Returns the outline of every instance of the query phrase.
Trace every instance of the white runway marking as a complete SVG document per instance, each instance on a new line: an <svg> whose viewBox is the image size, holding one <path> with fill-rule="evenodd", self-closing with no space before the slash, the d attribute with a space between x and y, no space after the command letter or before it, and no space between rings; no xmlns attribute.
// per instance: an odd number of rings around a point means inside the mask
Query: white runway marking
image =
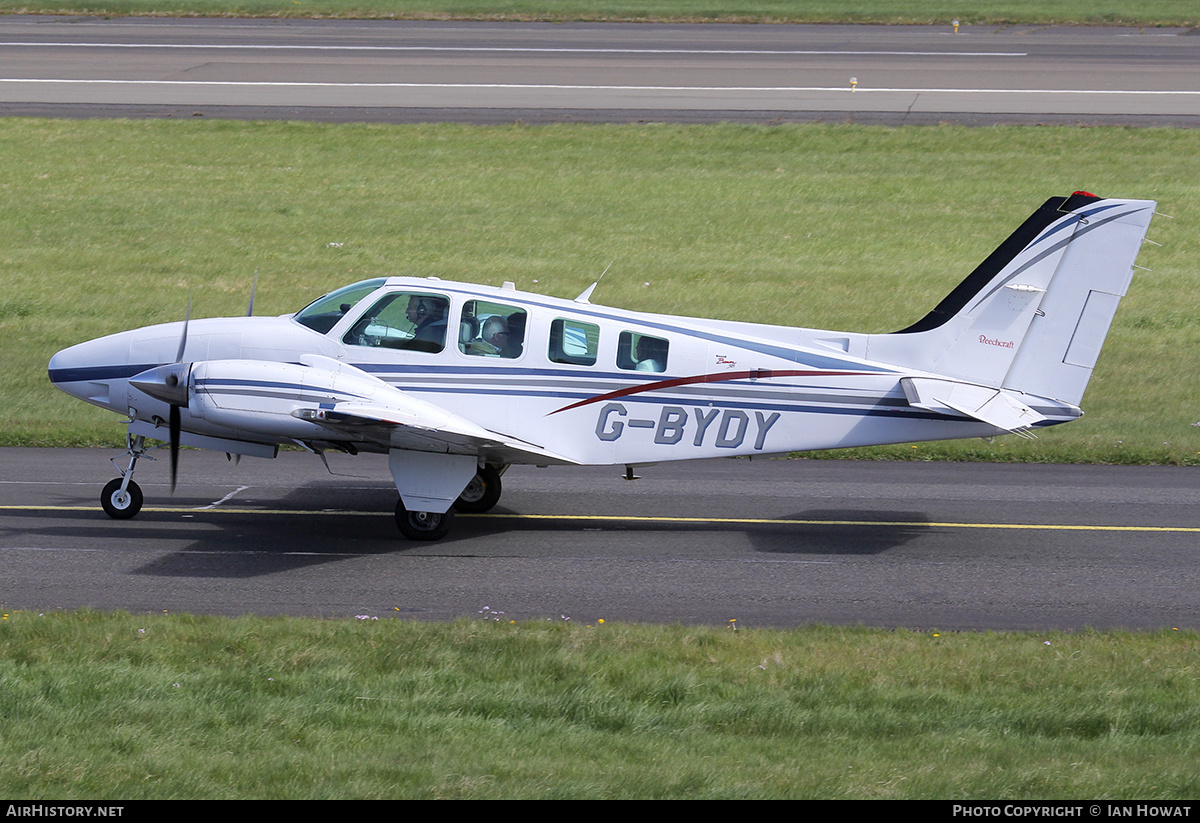
<svg viewBox="0 0 1200 823"><path fill-rule="evenodd" d="M449 83L271 81L208 81L18 78L0 78L0 84L53 84L203 87L230 87L361 88L553 90L578 91L744 92L751 93L776 92L792 93L813 92L835 92L849 94L892 93L940 94L1001 94L1198 96L1200 90L1076 89L990 89L942 88L863 88L860 84L854 92L848 87L808 87L672 86L551 84Z"/></svg>
<svg viewBox="0 0 1200 823"><path fill-rule="evenodd" d="M14 546L12 547L0 547L0 551L7 552L16 552L20 551L35 552L60 552L83 553L97 553L104 550L98 549L75 548L65 547L40 547Z"/></svg>
<svg viewBox="0 0 1200 823"><path fill-rule="evenodd" d="M197 510L213 509L228 501L236 495L245 490L251 487L248 485L242 485L235 490L230 492L219 499L205 506L197 507Z"/></svg>
<svg viewBox="0 0 1200 823"><path fill-rule="evenodd" d="M465 53L576 54L725 55L752 56L760 55L783 56L877 56L952 57L1026 57L1028 52L984 52L833 50L811 49L784 50L774 49L690 49L648 48L550 47L498 47L410 45L406 46L234 44L98 43L40 42L11 41L0 43L0 47L155 49L210 50L354 51L373 52L444 52Z"/></svg>

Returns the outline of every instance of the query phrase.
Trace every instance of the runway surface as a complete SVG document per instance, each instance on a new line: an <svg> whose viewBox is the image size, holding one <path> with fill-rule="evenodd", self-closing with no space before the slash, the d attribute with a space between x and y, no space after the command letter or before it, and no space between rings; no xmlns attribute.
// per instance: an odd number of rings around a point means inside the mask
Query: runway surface
<svg viewBox="0 0 1200 823"><path fill-rule="evenodd" d="M1200 627L1200 473L1195 468L956 464L793 460L721 460L641 468L642 479L627 483L616 468L580 469L514 467L505 476L505 495L492 515L457 518L451 536L437 543L407 543L397 535L391 512L396 495L382 457L332 455L332 476L314 456L298 453L231 464L220 454L184 451L178 492L170 495L166 457L138 466L147 506L135 521L111 521L98 509L99 488L116 473L105 450L9 449L0 451L0 557L3 563L0 604L5 609L97 608L225 614L361 615L437 620L457 618L615 620L749 626L791 626L815 623L973 630Z"/></svg>
<svg viewBox="0 0 1200 823"><path fill-rule="evenodd" d="M0 115L283 118L325 120L506 122L669 120L775 122L822 120L874 123L1068 123L1200 126L1200 37L1192 30L1059 27L936 27L727 25L442 23L359 21L118 19L9 16L0 18Z"/></svg>

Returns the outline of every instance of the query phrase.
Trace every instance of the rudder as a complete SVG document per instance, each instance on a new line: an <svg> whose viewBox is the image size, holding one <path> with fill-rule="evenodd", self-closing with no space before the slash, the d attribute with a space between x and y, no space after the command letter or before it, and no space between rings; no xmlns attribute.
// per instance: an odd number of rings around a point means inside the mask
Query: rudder
<svg viewBox="0 0 1200 823"><path fill-rule="evenodd" d="M1072 237L1003 384L1004 388L1057 399L1075 405L1080 403L1121 298L1127 293L1135 262L1157 204L1153 201L1127 200L1104 200L1082 209Z"/></svg>

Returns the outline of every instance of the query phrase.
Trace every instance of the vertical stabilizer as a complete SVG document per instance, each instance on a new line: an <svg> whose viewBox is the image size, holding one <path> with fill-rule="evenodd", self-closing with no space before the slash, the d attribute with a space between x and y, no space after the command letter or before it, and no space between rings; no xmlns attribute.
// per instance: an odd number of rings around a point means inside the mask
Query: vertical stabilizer
<svg viewBox="0 0 1200 823"><path fill-rule="evenodd" d="M1131 280L1132 268L1156 205L1155 201L1106 199L1079 192L1069 197L1051 198L926 317L898 333L871 336L868 349L871 358L937 374L950 380L1041 396L1078 406L1117 307Z"/></svg>

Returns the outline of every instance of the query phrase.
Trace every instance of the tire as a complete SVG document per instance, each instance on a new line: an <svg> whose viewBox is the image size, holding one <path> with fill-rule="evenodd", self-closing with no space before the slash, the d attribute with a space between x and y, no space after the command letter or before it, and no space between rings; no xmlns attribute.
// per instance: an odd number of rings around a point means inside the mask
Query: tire
<svg viewBox="0 0 1200 823"><path fill-rule="evenodd" d="M121 492L122 478L116 478L106 484L101 493L100 500L103 509L110 518L117 519L130 519L138 514L143 504L143 495L138 485L134 481L129 481L125 493Z"/></svg>
<svg viewBox="0 0 1200 823"><path fill-rule="evenodd" d="M402 500L398 500L395 512L397 526L404 537L410 540L419 541L428 541L439 540L447 534L452 518L452 512L448 511L443 514L428 512L411 512L405 508Z"/></svg>
<svg viewBox="0 0 1200 823"><path fill-rule="evenodd" d="M496 505L500 498L502 491L502 486L499 469L489 464L479 469L476 474L453 505L454 509L459 512L477 514L489 511Z"/></svg>

